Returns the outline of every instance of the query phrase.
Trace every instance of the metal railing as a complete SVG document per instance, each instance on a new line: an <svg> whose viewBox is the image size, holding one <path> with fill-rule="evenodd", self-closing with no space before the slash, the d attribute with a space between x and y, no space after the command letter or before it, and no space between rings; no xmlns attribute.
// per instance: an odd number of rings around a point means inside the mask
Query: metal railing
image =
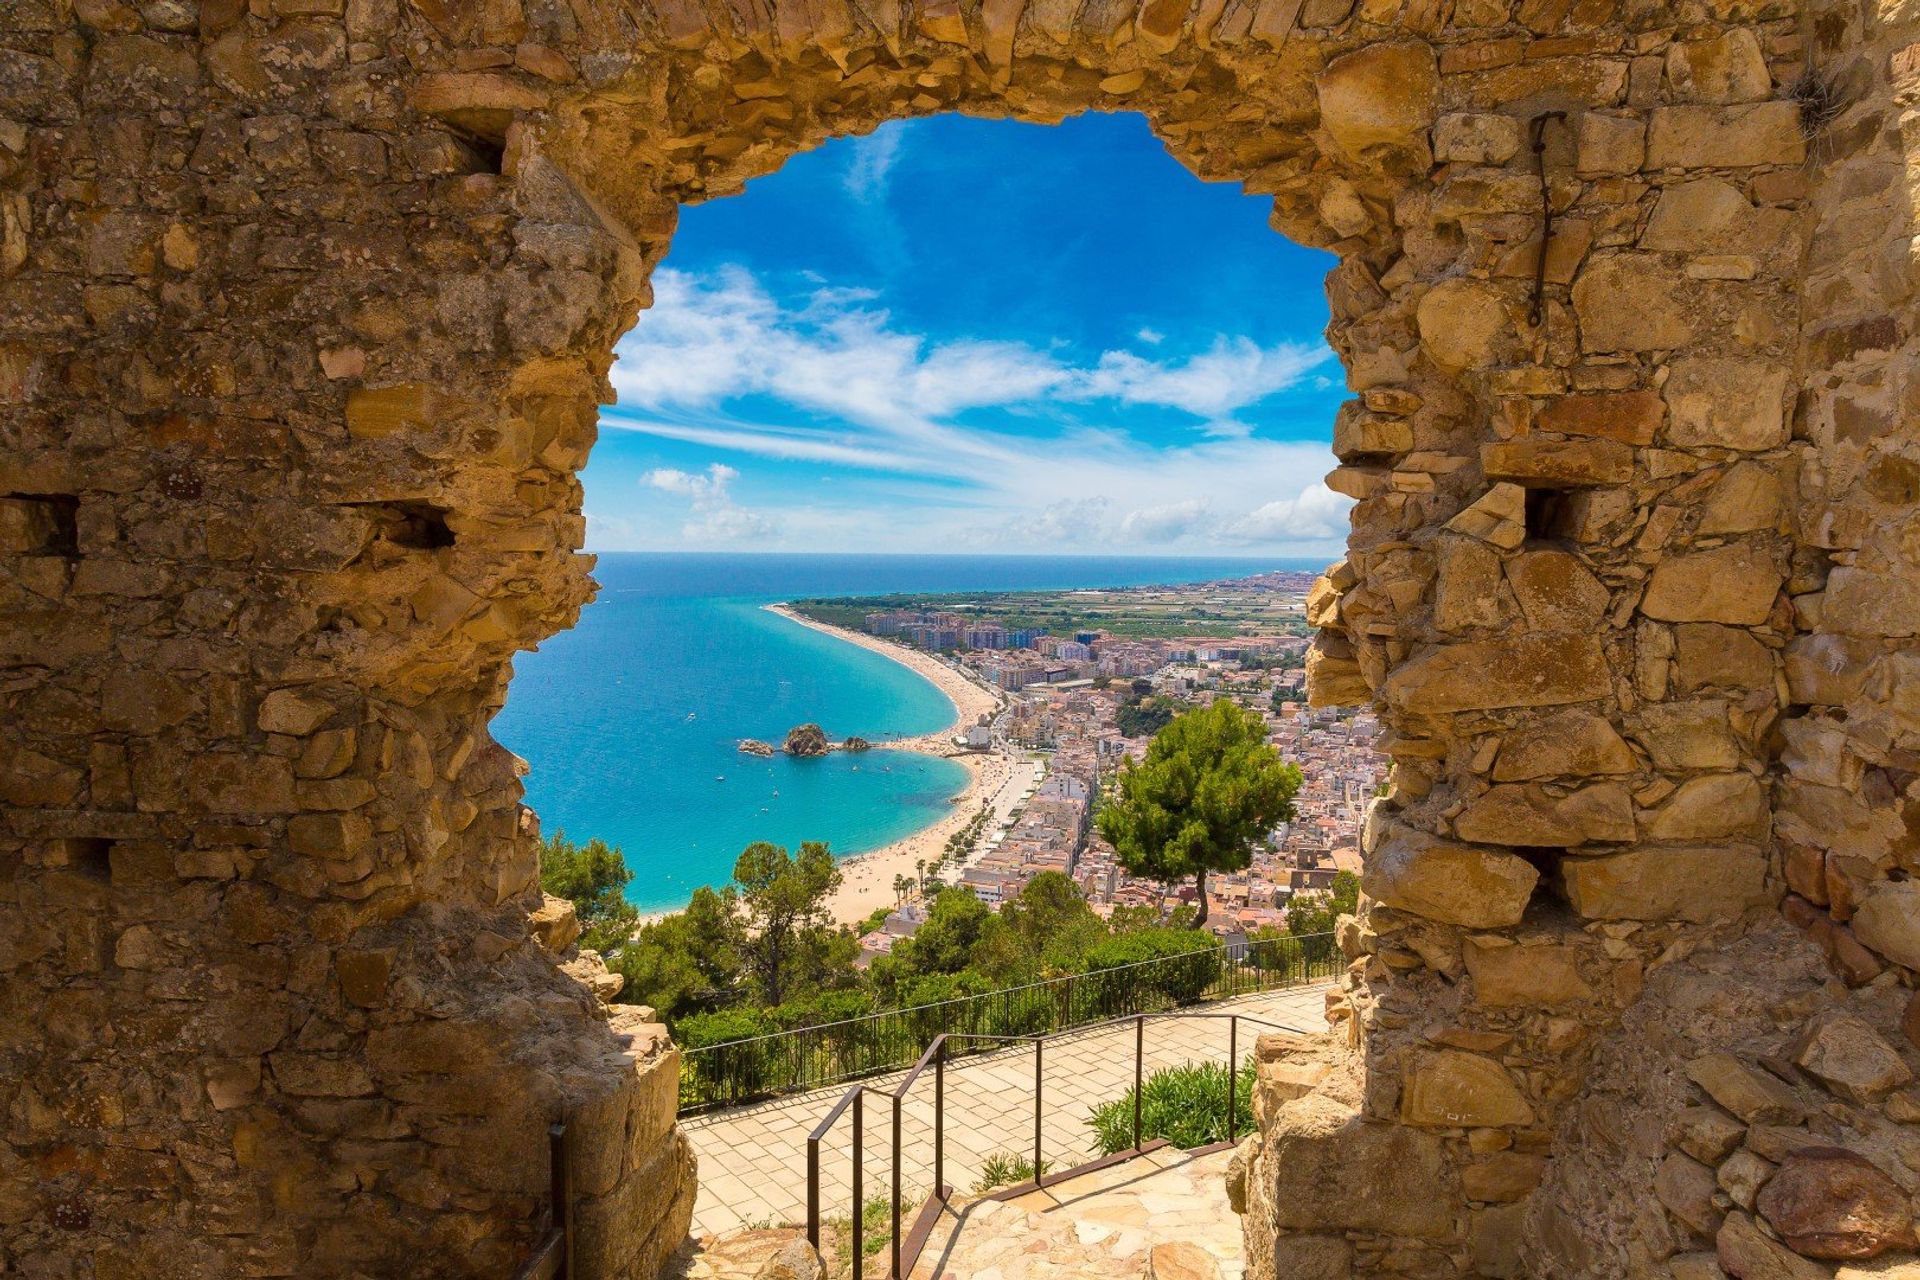
<svg viewBox="0 0 1920 1280"><path fill-rule="evenodd" d="M888 1280L902 1280L909 1275L940 1217L952 1202L953 1188L945 1184L945 1067L952 1042L986 1042L999 1045L1032 1043L1034 1059L1032 1179L991 1193L988 1199L1010 1199L1075 1176L1129 1160L1166 1145L1162 1140L1147 1141L1143 1128L1145 1025L1151 1019L1201 1019L1229 1021L1226 1084L1226 1141L1197 1149L1206 1152L1233 1145L1238 1140L1239 1064L1239 1025L1242 1021L1276 1030L1300 1033L1303 1029L1238 1013L1168 1012L1117 1017L1081 1030L1134 1023L1134 1081L1132 1091L1132 1146L1049 1175L1044 1158L1044 1047L1054 1035L975 1035L960 1033L938 1035L899 1084L890 1089L855 1083L807 1135L807 1237L814 1249L821 1249L821 1144L847 1110L852 1109L850 1164L851 1197L850 1258L852 1280L865 1280L865 1099L869 1094L891 1103ZM903 1100L930 1065L933 1069L932 1190L903 1235Z"/></svg>
<svg viewBox="0 0 1920 1280"><path fill-rule="evenodd" d="M992 992L682 1050L679 1107L682 1115L785 1093L803 1091L907 1067L935 1037L954 1037L978 1043L1051 1034L1128 1016L1238 996L1336 976L1345 963L1330 933L1256 940L1154 958Z"/></svg>
<svg viewBox="0 0 1920 1280"><path fill-rule="evenodd" d="M574 1236L571 1207L570 1178L565 1124L557 1122L549 1126L550 1199L550 1224L548 1230L537 1243L531 1257L516 1274L515 1280L574 1280Z"/></svg>

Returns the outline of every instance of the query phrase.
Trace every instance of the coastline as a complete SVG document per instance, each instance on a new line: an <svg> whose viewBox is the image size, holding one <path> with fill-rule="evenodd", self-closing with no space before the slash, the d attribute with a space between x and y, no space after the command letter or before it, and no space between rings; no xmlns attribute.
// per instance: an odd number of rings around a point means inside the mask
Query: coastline
<svg viewBox="0 0 1920 1280"><path fill-rule="evenodd" d="M1004 700L927 653L806 618L780 602L762 607L788 620L875 653L908 668L939 689L955 707L955 719L941 730L913 737L876 741L875 748L909 750L953 759L967 771L967 781L953 799L949 812L924 829L880 847L841 859L842 884L828 900L828 909L837 923L857 925L878 908L894 906L893 879L898 875L914 876L917 862L939 858L949 837L975 815L983 803L992 802L1004 814L1025 788L1033 771L1022 762L998 751L954 754L951 738L958 730L999 709Z"/></svg>

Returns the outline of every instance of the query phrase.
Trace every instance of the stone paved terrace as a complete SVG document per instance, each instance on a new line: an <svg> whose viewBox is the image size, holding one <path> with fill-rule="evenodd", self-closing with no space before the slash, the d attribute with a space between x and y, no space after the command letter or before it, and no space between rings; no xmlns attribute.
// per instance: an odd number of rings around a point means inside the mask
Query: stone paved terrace
<svg viewBox="0 0 1920 1280"><path fill-rule="evenodd" d="M747 1225L804 1224L806 1209L806 1136L848 1087L838 1086L682 1120L699 1162L699 1190L693 1222L694 1235L716 1234ZM958 1194L970 1193L986 1159L996 1153L1031 1155L1033 1053L1024 1046L951 1063L946 1070L946 1179ZM1098 1155L1086 1118L1095 1105L1122 1096L1132 1084L1134 1029L1130 1025L1066 1034L1048 1041L1044 1055L1043 1157L1057 1170ZM1227 1050L1228 1024L1224 1019L1160 1019L1146 1024L1146 1070L1195 1061L1222 1061ZM1195 1012L1233 1012L1309 1031L1324 1029L1324 984L1317 983L1199 1006ZM931 1186L933 1080L930 1072L917 1081L903 1109L903 1186L915 1208ZM822 1146L822 1213L827 1216L846 1215L850 1207L851 1116L849 1112ZM890 1106L884 1099L867 1099L865 1196L885 1195L890 1185ZM1242 1023L1239 1047L1243 1061L1250 1053L1261 1026ZM899 1072L868 1081L876 1089L892 1089L905 1075Z"/></svg>
<svg viewBox="0 0 1920 1280"><path fill-rule="evenodd" d="M912 1273L912 1280L1083 1280L1109 1276L1134 1280L1142 1274L1146 1254L1157 1245L1184 1243L1199 1247L1217 1264L1220 1280L1242 1280L1245 1270L1241 1218L1231 1210L1224 1182L1231 1151L1198 1156L1164 1147L1136 1160L1103 1169L1007 1202L981 1200L965 1205L935 1230Z"/></svg>

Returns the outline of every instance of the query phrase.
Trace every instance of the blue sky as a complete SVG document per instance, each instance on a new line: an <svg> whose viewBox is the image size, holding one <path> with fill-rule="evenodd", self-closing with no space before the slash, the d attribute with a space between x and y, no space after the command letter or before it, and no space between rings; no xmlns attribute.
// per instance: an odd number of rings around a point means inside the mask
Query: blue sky
<svg viewBox="0 0 1920 1280"><path fill-rule="evenodd" d="M1050 127L949 116L902 122L798 156L739 195L684 209L672 250L654 278L655 302L620 343L611 377L617 394L584 477L590 548L912 552L1313 553L1337 549L1345 535L1347 502L1324 488L1333 413L1344 395L1339 364L1320 336L1327 319L1322 282L1334 259L1292 244L1267 226L1270 200L1196 179L1166 153L1137 115L1087 115Z"/></svg>

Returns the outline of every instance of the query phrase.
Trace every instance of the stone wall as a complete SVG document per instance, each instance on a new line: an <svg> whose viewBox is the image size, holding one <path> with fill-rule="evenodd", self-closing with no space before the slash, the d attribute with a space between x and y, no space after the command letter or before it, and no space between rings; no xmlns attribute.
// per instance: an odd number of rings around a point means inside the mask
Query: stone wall
<svg viewBox="0 0 1920 1280"><path fill-rule="evenodd" d="M608 1013L605 972L540 898L515 763L487 734L515 653L570 623L590 591L577 488L616 336L635 319L681 204L732 193L797 150L898 117L956 110L1046 122L1083 109L1137 109L1193 172L1274 196L1276 229L1336 253L1329 332L1357 395L1335 422L1338 488L1358 498L1350 554L1313 594L1315 696L1382 706L1395 785L1368 825L1364 913L1349 925L1341 1046L1269 1046L1261 1152L1247 1153L1250 1255L1285 1274L1514 1275L1600 1257L1635 1181L1567 1159L1581 1099L1682 994L1642 995L1648 975L1787 907L1849 978L1888 999L1910 981L1913 743L1913 433L1902 425L1908 276L1905 14L1739 0L1673 6L1598 0L550 0L17 0L0 13L0 680L1 1266L32 1276L503 1274L543 1227L546 1123L570 1123L587 1276L649 1276L686 1227L692 1168L670 1119L675 1056L656 1025ZM1539 324L1529 319L1544 163L1556 216ZM1555 1226L1522 1262L1529 1213Z"/></svg>

